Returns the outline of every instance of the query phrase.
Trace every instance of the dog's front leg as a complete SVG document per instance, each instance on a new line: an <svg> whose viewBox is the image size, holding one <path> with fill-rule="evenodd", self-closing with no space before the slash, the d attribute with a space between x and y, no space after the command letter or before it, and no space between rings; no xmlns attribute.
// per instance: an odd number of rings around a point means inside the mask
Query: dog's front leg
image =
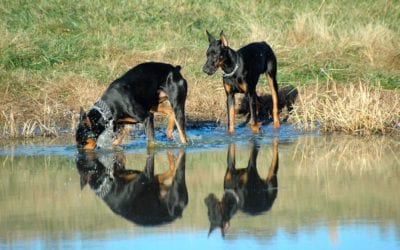
<svg viewBox="0 0 400 250"><path fill-rule="evenodd" d="M224 183L227 183L232 181L233 175L236 169L235 166L236 161L235 160L235 145L232 141L229 145L228 151L227 162L227 167L224 179Z"/></svg>
<svg viewBox="0 0 400 250"><path fill-rule="evenodd" d="M228 133L232 134L234 133L235 117L235 102L234 93L230 84L226 84L225 82L224 87L226 92L227 98L227 106L228 124Z"/></svg>
<svg viewBox="0 0 400 250"><path fill-rule="evenodd" d="M175 109L175 123L178 130L179 135L181 142L181 143L185 144L187 143L186 130L186 124L185 119L184 112L183 108L178 108L180 107L176 108Z"/></svg>

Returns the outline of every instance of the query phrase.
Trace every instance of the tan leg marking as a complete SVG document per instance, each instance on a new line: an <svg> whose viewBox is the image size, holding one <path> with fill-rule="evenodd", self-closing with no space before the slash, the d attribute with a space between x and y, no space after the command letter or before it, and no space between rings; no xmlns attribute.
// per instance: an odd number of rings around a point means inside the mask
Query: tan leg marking
<svg viewBox="0 0 400 250"><path fill-rule="evenodd" d="M234 105L232 105L229 110L229 126L228 131L231 135L232 134L234 133L235 119L235 109Z"/></svg>
<svg viewBox="0 0 400 250"><path fill-rule="evenodd" d="M247 87L247 83L241 83L240 82L239 87L245 94L247 92L248 88Z"/></svg>
<svg viewBox="0 0 400 250"><path fill-rule="evenodd" d="M273 104L273 119L274 127L279 129L280 125L278 111L278 98L276 89L274 88L273 79L268 75L270 74L266 74L267 76L268 81L272 96Z"/></svg>
<svg viewBox="0 0 400 250"><path fill-rule="evenodd" d="M164 102L162 103L161 103L157 106L152 108L151 110L155 112L160 112L166 114L168 117L168 122L166 132L167 138L172 139L173 137L173 133L174 125L176 125L179 135L182 144L183 143L187 143L187 140L182 128L180 126L176 119L175 113L169 102Z"/></svg>
<svg viewBox="0 0 400 250"><path fill-rule="evenodd" d="M256 122L255 124L250 124L250 126L253 132L255 133L259 133L260 131L260 127L262 123L257 121ZM257 97L256 99L256 116L258 119L259 109L259 101Z"/></svg>
<svg viewBox="0 0 400 250"><path fill-rule="evenodd" d="M251 130L255 133L259 133L260 131L260 127L261 123L257 122L254 124L250 124Z"/></svg>
<svg viewBox="0 0 400 250"><path fill-rule="evenodd" d="M266 181L269 182L272 178L274 175L276 168L278 164L278 139L276 138L274 138L273 143L273 156L270 167L268 173L268 175Z"/></svg>
<svg viewBox="0 0 400 250"><path fill-rule="evenodd" d="M174 156L172 152L168 151L167 154L169 165L169 169L166 171L160 174L157 174L156 177L160 187L160 194L161 196L165 196L169 191L169 189L172 184L172 182L176 172L176 166Z"/></svg>
<svg viewBox="0 0 400 250"><path fill-rule="evenodd" d="M152 111L157 112L163 113L167 115L168 117L168 121L167 125L166 134L169 139L172 139L173 137L173 132L175 120L175 117L174 112L169 102L165 102L158 104L158 106L152 108Z"/></svg>

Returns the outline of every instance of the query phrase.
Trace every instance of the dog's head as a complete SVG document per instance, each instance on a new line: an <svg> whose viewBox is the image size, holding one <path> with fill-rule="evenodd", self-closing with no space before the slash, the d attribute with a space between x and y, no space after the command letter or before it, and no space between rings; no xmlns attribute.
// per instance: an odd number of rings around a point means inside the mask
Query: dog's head
<svg viewBox="0 0 400 250"><path fill-rule="evenodd" d="M76 132L76 139L77 145L79 149L92 150L96 147L96 144L98 136L100 135L99 126L96 125L94 121L88 113L84 112L82 108L80 110L80 117L78 126Z"/></svg>
<svg viewBox="0 0 400 250"><path fill-rule="evenodd" d="M238 202L236 198L230 193L225 193L223 197L220 202L214 194L210 194L206 197L204 201L208 209L208 218L210 223L209 236L216 228L220 228L222 236L224 237L230 226L230 220L238 209Z"/></svg>
<svg viewBox="0 0 400 250"><path fill-rule="evenodd" d="M227 58L228 54L228 42L223 33L223 31L221 31L219 40L215 39L207 30L206 32L208 37L209 45L209 46L206 53L207 59L207 60L203 67L203 71L209 75L211 75L215 73L224 63L224 62Z"/></svg>
<svg viewBox="0 0 400 250"><path fill-rule="evenodd" d="M95 193L102 198L108 194L115 181L118 177L116 173L125 171L125 164L126 160L125 156L122 152L104 153L106 152L101 153L101 154L95 151L79 150L76 160L76 165L80 176L80 180L81 188L82 189L88 184Z"/></svg>

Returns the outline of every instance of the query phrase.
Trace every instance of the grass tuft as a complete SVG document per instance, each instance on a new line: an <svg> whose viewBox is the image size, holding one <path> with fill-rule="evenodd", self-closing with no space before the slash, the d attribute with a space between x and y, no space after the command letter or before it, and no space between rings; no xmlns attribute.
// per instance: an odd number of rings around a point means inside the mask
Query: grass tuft
<svg viewBox="0 0 400 250"><path fill-rule="evenodd" d="M379 87L372 87L360 82L357 84L353 84L346 86L339 86L335 83L329 83L324 86L316 85L310 88L302 88L300 91L300 96L292 111L290 120L298 127L304 130L314 130L318 129L324 132L344 132L349 134L364 135L400 133L400 93L395 93L386 91Z"/></svg>

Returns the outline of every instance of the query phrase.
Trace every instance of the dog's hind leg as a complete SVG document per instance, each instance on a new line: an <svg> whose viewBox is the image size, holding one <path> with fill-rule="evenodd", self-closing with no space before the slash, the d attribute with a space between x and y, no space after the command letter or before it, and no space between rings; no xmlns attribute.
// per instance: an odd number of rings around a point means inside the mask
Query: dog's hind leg
<svg viewBox="0 0 400 250"><path fill-rule="evenodd" d="M166 132L166 136L170 139L174 138L173 137L173 131L175 123L175 117L174 112L169 102L167 101L165 101L152 108L152 111L157 112L163 113L167 115L168 119L167 127Z"/></svg>
<svg viewBox="0 0 400 250"><path fill-rule="evenodd" d="M169 166L168 170L162 173L156 175L156 178L160 188L160 194L163 198L168 192L169 188L172 184L176 171L176 167L175 160L173 153L170 151L168 151L167 154L169 165Z"/></svg>
<svg viewBox="0 0 400 250"><path fill-rule="evenodd" d="M186 132L185 109L185 104L187 93L187 84L185 79L181 78L178 80L173 80L173 75L174 74L170 73L167 78L166 82L167 84L167 88L166 90L168 98L173 110L175 124L177 128L181 142L181 143L187 144Z"/></svg>
<svg viewBox="0 0 400 250"><path fill-rule="evenodd" d="M280 126L278 110L278 85L276 79L276 72L269 72L267 73L266 74L267 78L271 92L273 104L273 108L272 113L274 126L275 128L279 128Z"/></svg>

